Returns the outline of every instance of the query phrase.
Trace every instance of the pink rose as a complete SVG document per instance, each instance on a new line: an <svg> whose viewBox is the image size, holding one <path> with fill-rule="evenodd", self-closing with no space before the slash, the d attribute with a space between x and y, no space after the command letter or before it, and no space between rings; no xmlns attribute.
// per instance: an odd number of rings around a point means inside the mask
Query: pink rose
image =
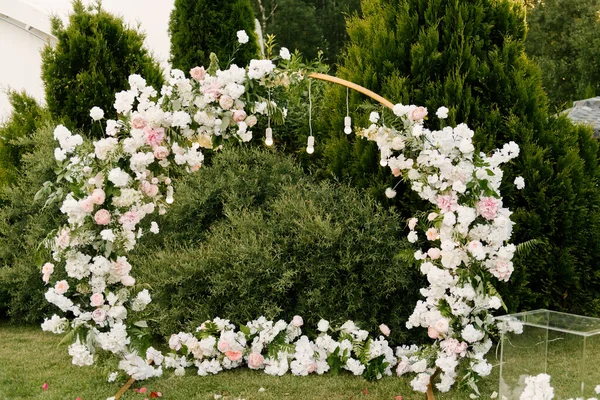
<svg viewBox="0 0 600 400"><path fill-rule="evenodd" d="M159 183L159 179L155 177L153 177L151 181L151 183L155 185Z"/></svg>
<svg viewBox="0 0 600 400"><path fill-rule="evenodd" d="M109 224L111 220L111 216L109 211L105 209L102 209L97 211L94 217L95 221L98 225L105 225Z"/></svg>
<svg viewBox="0 0 600 400"><path fill-rule="evenodd" d="M66 280L62 280L58 282L57 282L54 289L57 294L61 295L65 293L66 293L69 288L69 285Z"/></svg>
<svg viewBox="0 0 600 400"><path fill-rule="evenodd" d="M401 376L406 373L409 372L410 368L410 367L409 363L407 359L401 359L403 360L399 362L396 369L396 372L398 376Z"/></svg>
<svg viewBox="0 0 600 400"><path fill-rule="evenodd" d="M230 347L228 342L224 340L220 340L222 341L219 341L217 346L219 351L223 352L224 353L230 350Z"/></svg>
<svg viewBox="0 0 600 400"><path fill-rule="evenodd" d="M295 327L301 327L303 324L303 320L301 316L295 315L297 316L294 316L291 322L291 324Z"/></svg>
<svg viewBox="0 0 600 400"><path fill-rule="evenodd" d="M102 308L96 308L92 314L92 318L95 322L100 324L101 323L105 321L107 317L107 315L106 311Z"/></svg>
<svg viewBox="0 0 600 400"><path fill-rule="evenodd" d="M131 270L131 265L127 262L126 258L121 256L122 257L117 257L116 261L112 262L112 268L115 274L119 276L124 276L128 274Z"/></svg>
<svg viewBox="0 0 600 400"><path fill-rule="evenodd" d="M205 67L199 67L197 66L190 70L190 74L193 79L197 81L201 81L205 78L206 72L204 68Z"/></svg>
<svg viewBox="0 0 600 400"><path fill-rule="evenodd" d="M451 211L456 211L458 207L458 199L456 193L444 195L438 195L437 200L436 198L436 203L443 213Z"/></svg>
<svg viewBox="0 0 600 400"><path fill-rule="evenodd" d="M400 176L401 174L401 170L399 168L396 168L392 169L392 174L396 177Z"/></svg>
<svg viewBox="0 0 600 400"><path fill-rule="evenodd" d="M426 232L426 236L428 240L433 241L439 239L439 237L440 237L438 232L437 229L432 227L433 228L429 228Z"/></svg>
<svg viewBox="0 0 600 400"><path fill-rule="evenodd" d="M440 249L436 248L430 248L427 253L427 254L432 260L436 260L437 259L441 256L441 252Z"/></svg>
<svg viewBox="0 0 600 400"><path fill-rule="evenodd" d="M162 146L158 146L154 148L154 157L157 159L162 160L166 158L170 153L167 147Z"/></svg>
<svg viewBox="0 0 600 400"><path fill-rule="evenodd" d="M91 195L91 199L93 203L99 205L104 203L105 199L105 192L101 189L95 189Z"/></svg>
<svg viewBox="0 0 600 400"><path fill-rule="evenodd" d="M135 285L135 279L129 275L125 275L127 276L122 276L120 280L123 285L129 287Z"/></svg>
<svg viewBox="0 0 600 400"><path fill-rule="evenodd" d="M91 198L89 197L80 201L79 204L81 210L87 213L91 213L93 210L94 204Z"/></svg>
<svg viewBox="0 0 600 400"><path fill-rule="evenodd" d="M165 178L164 182L166 185L170 185L172 181L168 176L167 178Z"/></svg>
<svg viewBox="0 0 600 400"><path fill-rule="evenodd" d="M219 104L223 110L228 110L232 107L234 102L232 98L231 97L227 95L223 95L219 100Z"/></svg>
<svg viewBox="0 0 600 400"><path fill-rule="evenodd" d="M247 116L246 112L243 110L235 110L233 113L233 120L237 122L240 122L245 120Z"/></svg>
<svg viewBox="0 0 600 400"><path fill-rule="evenodd" d="M146 181L142 181L141 188L142 192L151 197L155 197L158 194L159 190L158 186L154 184L150 184L150 183Z"/></svg>
<svg viewBox="0 0 600 400"><path fill-rule="evenodd" d="M254 352L249 355L248 360L248 364L249 368L254 369L258 369L263 365L264 361L264 357L259 353Z"/></svg>
<svg viewBox="0 0 600 400"><path fill-rule="evenodd" d="M119 218L119 223L121 223L124 229L131 231L133 231L134 230L136 225L140 222L140 218L138 214L136 212L132 211L128 211Z"/></svg>
<svg viewBox="0 0 600 400"><path fill-rule="evenodd" d="M501 202L493 197L482 197L480 201L476 205L476 209L479 214L487 220L491 220L495 218L497 214L499 208L501 204Z"/></svg>
<svg viewBox="0 0 600 400"><path fill-rule="evenodd" d="M191 172L196 172L201 168L201 164L195 164L191 166L190 169Z"/></svg>
<svg viewBox="0 0 600 400"><path fill-rule="evenodd" d="M432 339L438 339L439 337L439 333L433 326L429 326L428 329L428 336Z"/></svg>
<svg viewBox="0 0 600 400"><path fill-rule="evenodd" d="M389 336L391 332L389 327L386 325L385 324L381 324L379 327L380 330L383 335L388 336Z"/></svg>
<svg viewBox="0 0 600 400"><path fill-rule="evenodd" d="M52 274L54 270L54 265L51 263L45 263L42 268L42 273L45 274Z"/></svg>
<svg viewBox="0 0 600 400"><path fill-rule="evenodd" d="M56 244L59 248L64 249L65 249L69 246L70 240L70 229L68 228L64 228L66 229L61 230L56 239Z"/></svg>
<svg viewBox="0 0 600 400"><path fill-rule="evenodd" d="M135 115L132 119L131 123L132 123L133 128L138 129L142 129L146 127L147 126L147 122L146 119L139 115Z"/></svg>
<svg viewBox="0 0 600 400"><path fill-rule="evenodd" d="M428 113L427 109L423 107L417 107L411 111L411 119L415 121L417 121L423 119Z"/></svg>
<svg viewBox="0 0 600 400"><path fill-rule="evenodd" d="M169 347L174 350L177 351L181 348L181 341L178 335L174 334L170 336L169 343Z"/></svg>
<svg viewBox="0 0 600 400"><path fill-rule="evenodd" d="M207 85L205 84L201 86L201 92L206 95L216 99L221 95L221 89L220 84L218 81L214 81Z"/></svg>
<svg viewBox="0 0 600 400"><path fill-rule="evenodd" d="M94 293L90 298L90 302L91 306L95 307L99 307L103 305L104 303L104 298L103 294L99 293Z"/></svg>
<svg viewBox="0 0 600 400"><path fill-rule="evenodd" d="M315 363L310 364L307 368L307 371L309 374L315 372L317 368L317 364Z"/></svg>
<svg viewBox="0 0 600 400"><path fill-rule="evenodd" d="M248 117L247 117L245 121L246 123L249 128L255 126L257 122L257 120L256 116L252 115Z"/></svg>
<svg viewBox="0 0 600 400"><path fill-rule="evenodd" d="M233 361L237 361L241 359L243 355L241 351L236 351L230 350L224 353L229 360Z"/></svg>
<svg viewBox="0 0 600 400"><path fill-rule="evenodd" d="M148 145L155 147L161 145L165 137L165 133L163 128L155 128L155 129L147 127L144 131L145 140Z"/></svg>

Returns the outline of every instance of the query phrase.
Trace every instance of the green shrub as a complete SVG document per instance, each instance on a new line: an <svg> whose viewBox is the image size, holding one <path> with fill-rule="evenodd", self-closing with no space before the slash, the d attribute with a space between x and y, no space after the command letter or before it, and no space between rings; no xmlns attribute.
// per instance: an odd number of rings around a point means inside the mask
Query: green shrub
<svg viewBox="0 0 600 400"><path fill-rule="evenodd" d="M69 16L69 25L65 28L58 17L52 18L52 32L59 40L55 48L47 44L42 53L42 76L45 86L47 104L53 118L63 122L71 129L82 129L84 134L95 138L104 137L99 124L93 124L89 114L92 107L97 106L104 110L106 118L116 118L116 112L113 106L116 92L129 89L128 78L131 74L138 74L145 78L149 84L159 90L163 80L161 69L143 46L144 35L134 29L128 28L122 19L114 16L101 8L100 3L87 9L80 0L74 0L73 5L73 13Z"/></svg>
<svg viewBox="0 0 600 400"><path fill-rule="evenodd" d="M423 282L416 267L405 261L414 251L404 238L399 217L354 188L331 183L314 183L288 156L254 149L231 149L217 155L213 165L184 180L176 192L178 205L168 214L174 225L163 225L161 234L166 243L159 252L154 245L144 244L131 259L140 282L149 282L154 289L152 306L156 317L156 332L165 336L184 328L189 329L209 318L220 316L242 324L261 315L271 318L290 318L297 314L303 316L307 324L315 326L320 317L341 323L349 317L375 333L380 323L387 323L392 329L394 339L399 341L420 336L422 332L407 332L403 325L413 309ZM212 222L206 220L208 214L220 217ZM199 241L200 231L206 231L203 240Z"/></svg>

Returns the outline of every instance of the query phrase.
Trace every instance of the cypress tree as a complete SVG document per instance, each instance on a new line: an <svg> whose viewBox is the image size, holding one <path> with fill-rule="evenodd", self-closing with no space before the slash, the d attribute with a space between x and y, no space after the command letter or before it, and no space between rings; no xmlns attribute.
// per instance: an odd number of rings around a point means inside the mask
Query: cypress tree
<svg viewBox="0 0 600 400"><path fill-rule="evenodd" d="M451 108L446 124L466 123L475 130L474 142L486 153L512 139L521 146L521 155L517 161L505 168L502 191L505 204L513 210L513 219L516 223L513 240L516 244L537 238L540 244L522 252L516 259L513 281L501 289L511 310L542 307L593 314L600 312L600 267L595 256L600 248L595 236L600 232L597 147L588 128L574 127L567 119L550 117L538 67L523 53L526 29L522 4L509 0L362 0L363 17L353 16L347 23L350 39L338 71L339 76L362 85L395 102L423 105L429 108L428 127L435 129L443 125L434 112L442 105ZM328 132L325 160L329 171L367 189L381 198L385 187L395 182L390 173L378 166L379 156L374 145L363 140L350 141L342 132L346 90L332 87L327 96L328 111L323 112L322 131ZM399 186L399 195L393 203L404 217L425 205L404 186ZM354 93L351 97L351 109L360 122L359 102L364 100ZM519 174L525 178L527 187L518 192L512 183Z"/></svg>
<svg viewBox="0 0 600 400"><path fill-rule="evenodd" d="M219 60L223 63L229 60L239 66L246 66L251 59L257 57L259 50L255 28L254 14L249 0L175 0L174 8L170 17L169 30L171 37L171 62L174 68L180 69L186 72L196 66L209 66L211 52L216 54ZM249 37L249 42L243 45L236 51L238 44L236 34L238 30L245 30Z"/></svg>
<svg viewBox="0 0 600 400"><path fill-rule="evenodd" d="M45 86L47 104L53 118L61 120L72 129L82 129L84 134L98 137L102 135L97 124L92 124L89 112L92 107L97 106L103 109L107 118L116 118L116 113L113 107L115 93L129 88L128 77L132 74L140 74L158 90L162 83L162 71L143 46L144 36L136 30L126 27L122 19L114 16L101 8L100 3L86 8L80 0L74 0L73 5L73 13L69 16L69 25L65 28L58 17L52 18L52 32L59 39L55 49L47 44L42 53L42 76Z"/></svg>

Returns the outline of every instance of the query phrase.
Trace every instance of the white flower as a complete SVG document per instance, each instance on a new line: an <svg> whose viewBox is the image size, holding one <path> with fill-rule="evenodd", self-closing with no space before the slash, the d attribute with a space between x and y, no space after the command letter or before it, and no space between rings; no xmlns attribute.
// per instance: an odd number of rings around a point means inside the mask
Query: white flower
<svg viewBox="0 0 600 400"><path fill-rule="evenodd" d="M414 243L418 240L418 236L416 232L415 231L411 231L407 236L408 240L410 243Z"/></svg>
<svg viewBox="0 0 600 400"><path fill-rule="evenodd" d="M395 197L397 193L396 192L393 188L390 188L388 187L385 192L386 197L390 198L394 198Z"/></svg>
<svg viewBox="0 0 600 400"><path fill-rule="evenodd" d="M68 325L68 322L66 318L61 318L55 314L49 319L45 319L44 323L41 324L42 330L51 332L55 334L60 334L64 332Z"/></svg>
<svg viewBox="0 0 600 400"><path fill-rule="evenodd" d="M111 229L105 229L100 232L101 238L106 241L113 242L115 241L115 235Z"/></svg>
<svg viewBox="0 0 600 400"><path fill-rule="evenodd" d="M246 30L238 30L237 33L238 42L241 44L245 44L249 41L249 37L245 31Z"/></svg>
<svg viewBox="0 0 600 400"><path fill-rule="evenodd" d="M449 109L443 106L439 108L438 109L436 113L436 114L438 118L443 119L447 118L448 116Z"/></svg>
<svg viewBox="0 0 600 400"><path fill-rule="evenodd" d="M393 113L397 116L403 116L407 114L409 110L409 106L407 106L403 105L399 103L393 106Z"/></svg>
<svg viewBox="0 0 600 400"><path fill-rule="evenodd" d="M132 310L135 311L141 311L145 309L147 305L151 302L151 297L147 289L144 289L140 292L139 292L135 299L133 300L132 305Z"/></svg>
<svg viewBox="0 0 600 400"><path fill-rule="evenodd" d="M286 60L290 60L291 58L290 52L289 51L286 47L282 47L279 54L282 59Z"/></svg>
<svg viewBox="0 0 600 400"><path fill-rule="evenodd" d="M118 376L118 372L111 372L113 373L109 374L107 381L110 383L114 382Z"/></svg>
<svg viewBox="0 0 600 400"><path fill-rule="evenodd" d="M523 177L521 176L515 178L514 183L517 189L521 190L522 189L525 187L525 182Z"/></svg>
<svg viewBox="0 0 600 400"><path fill-rule="evenodd" d="M90 116L94 121L98 121L104 118L104 111L100 108L96 106L90 110Z"/></svg>
<svg viewBox="0 0 600 400"><path fill-rule="evenodd" d="M462 331L462 336L467 342L472 343L479 341L484 337L485 333L482 331L475 328L472 324L468 324Z"/></svg>
<svg viewBox="0 0 600 400"><path fill-rule="evenodd" d="M159 232L159 228L158 224L154 221L152 221L151 224L150 232L155 233L153 234L158 234Z"/></svg>
<svg viewBox="0 0 600 400"><path fill-rule="evenodd" d="M329 322L326 320L322 319L318 322L317 327L317 329L321 332L327 332L330 326Z"/></svg>
<svg viewBox="0 0 600 400"><path fill-rule="evenodd" d="M73 357L72 364L79 366L83 366L92 365L94 360L87 347L81 344L78 338L77 341L68 347L68 353Z"/></svg>
<svg viewBox="0 0 600 400"><path fill-rule="evenodd" d="M371 112L369 118L370 122L375 123L377 123L379 121L380 117L379 113L377 112Z"/></svg>
<svg viewBox="0 0 600 400"><path fill-rule="evenodd" d="M273 71L275 68L275 66L271 60L254 60L253 58L250 62L248 69L248 77L251 79L255 79L257 80L262 78ZM263 103L265 108L266 108L266 103ZM255 110L260 113L259 109Z"/></svg>
<svg viewBox="0 0 600 400"><path fill-rule="evenodd" d="M128 184L130 179L130 175L118 167L113 169L109 172L108 179L110 181L116 186L119 187L126 187Z"/></svg>

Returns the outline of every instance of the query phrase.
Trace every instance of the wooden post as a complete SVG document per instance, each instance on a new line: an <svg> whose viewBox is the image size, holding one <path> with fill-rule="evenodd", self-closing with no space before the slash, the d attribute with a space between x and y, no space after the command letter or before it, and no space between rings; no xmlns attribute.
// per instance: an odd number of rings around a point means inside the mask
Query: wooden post
<svg viewBox="0 0 600 400"><path fill-rule="evenodd" d="M433 383L439 374L441 372L439 368L435 368L437 369L431 377L427 388L426 395L426 400L435 400L435 398L433 390Z"/></svg>
<svg viewBox="0 0 600 400"><path fill-rule="evenodd" d="M131 386L135 381L135 379L134 378L130 378L126 384L119 389L119 390L114 397L115 400L118 400Z"/></svg>

